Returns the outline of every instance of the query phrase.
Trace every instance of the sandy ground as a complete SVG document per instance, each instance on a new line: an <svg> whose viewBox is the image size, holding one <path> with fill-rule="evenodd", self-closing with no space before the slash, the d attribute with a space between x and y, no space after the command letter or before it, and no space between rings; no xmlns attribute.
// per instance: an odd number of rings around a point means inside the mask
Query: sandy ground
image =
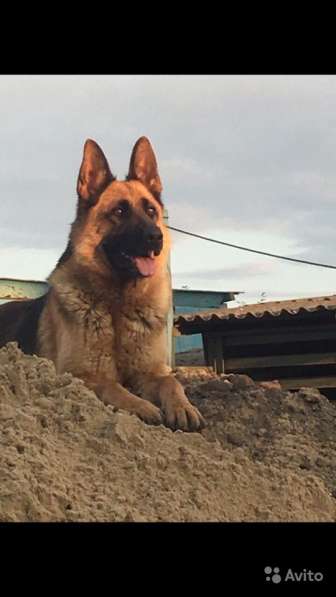
<svg viewBox="0 0 336 597"><path fill-rule="evenodd" d="M315 390L302 390L294 395L283 391L275 384L257 385L245 376L228 375L217 378L205 369L193 370L181 367L177 375L184 381L190 399L200 408L209 423L202 434L190 434L146 425L134 416L104 406L82 382L68 374L57 376L53 364L47 360L23 355L13 343L0 350L0 521L336 521L336 407Z"/></svg>

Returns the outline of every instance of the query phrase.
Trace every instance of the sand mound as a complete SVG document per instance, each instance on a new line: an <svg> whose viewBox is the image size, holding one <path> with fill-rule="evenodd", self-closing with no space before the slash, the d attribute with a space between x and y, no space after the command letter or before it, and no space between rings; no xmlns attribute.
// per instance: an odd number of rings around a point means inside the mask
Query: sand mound
<svg viewBox="0 0 336 597"><path fill-rule="evenodd" d="M295 521L335 521L336 458L335 439L336 408L315 390L302 391L294 395L281 391L276 387L262 388L244 376L228 376L218 379L204 371L201 377L185 379L188 395L207 418L208 426L201 434L174 433L165 427L149 427L136 417L103 405L83 383L69 374L57 376L52 363L44 359L23 355L13 343L0 350L0 521ZM180 376L185 378L187 373L181 369Z"/></svg>

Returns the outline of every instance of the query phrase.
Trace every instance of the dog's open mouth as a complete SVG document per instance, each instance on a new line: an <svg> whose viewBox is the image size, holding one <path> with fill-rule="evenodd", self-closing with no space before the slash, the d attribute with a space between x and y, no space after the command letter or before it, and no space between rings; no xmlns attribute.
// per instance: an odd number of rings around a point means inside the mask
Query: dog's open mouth
<svg viewBox="0 0 336 597"><path fill-rule="evenodd" d="M111 267L119 272L122 276L127 278L142 277L152 277L156 271L157 261L156 257L160 254L160 250L153 250L151 249L145 250L139 255L133 255L125 249L121 249L121 247L115 246L111 243L107 242L103 242L101 246L105 257Z"/></svg>
<svg viewBox="0 0 336 597"><path fill-rule="evenodd" d="M155 270L156 264L155 255L154 251L150 251L148 256L131 256L123 252L121 252L122 257L128 261L143 277L149 277L155 274Z"/></svg>

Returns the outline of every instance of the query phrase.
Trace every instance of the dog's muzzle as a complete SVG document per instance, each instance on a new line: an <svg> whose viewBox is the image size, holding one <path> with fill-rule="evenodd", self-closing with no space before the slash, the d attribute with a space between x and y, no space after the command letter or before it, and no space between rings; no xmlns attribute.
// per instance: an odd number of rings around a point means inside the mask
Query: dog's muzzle
<svg viewBox="0 0 336 597"><path fill-rule="evenodd" d="M163 246L163 234L159 227L153 224L139 227L126 231L118 236L110 235L103 240L101 247L110 265L126 277L149 277L155 274L157 264L156 257L161 253Z"/></svg>

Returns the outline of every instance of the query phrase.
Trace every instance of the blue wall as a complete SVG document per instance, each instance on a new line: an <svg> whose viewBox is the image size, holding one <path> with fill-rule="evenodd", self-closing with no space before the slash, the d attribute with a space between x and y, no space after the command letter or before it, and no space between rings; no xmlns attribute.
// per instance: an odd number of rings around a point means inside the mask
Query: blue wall
<svg viewBox="0 0 336 597"><path fill-rule="evenodd" d="M189 313L221 307L226 307L227 303L235 299L236 291L211 291L184 289L173 289L174 315L176 316L181 313ZM203 349L202 334L195 334L193 335L179 336L175 337L175 352L177 353L189 351L193 349Z"/></svg>
<svg viewBox="0 0 336 597"><path fill-rule="evenodd" d="M177 353L189 351L193 349L203 349L202 334L192 334L194 335L180 336L175 337L175 352ZM200 307L190 307L182 306L184 307L175 306L175 315L177 316L179 313L196 312L200 310Z"/></svg>

